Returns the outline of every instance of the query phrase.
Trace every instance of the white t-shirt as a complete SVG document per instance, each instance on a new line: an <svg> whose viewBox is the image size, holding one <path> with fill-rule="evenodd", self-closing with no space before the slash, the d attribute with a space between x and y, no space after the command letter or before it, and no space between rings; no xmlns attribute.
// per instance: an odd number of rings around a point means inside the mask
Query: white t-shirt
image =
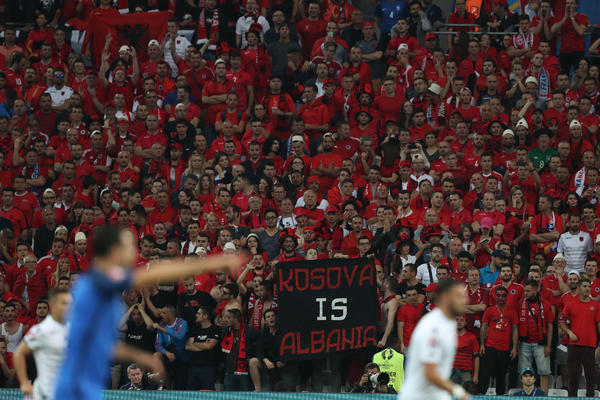
<svg viewBox="0 0 600 400"><path fill-rule="evenodd" d="M25 336L24 341L32 350L36 364L37 372L37 377L33 385L34 389L34 399L41 399L50 400L54 399L56 378L59 370L64 358L67 344L67 339L68 325L57 322L49 314L40 324L33 326Z"/></svg>
<svg viewBox="0 0 600 400"><path fill-rule="evenodd" d="M67 86L63 86L59 91L55 86L51 86L53 87L48 88L45 93L50 93L52 101L52 106L55 107L62 106L66 101L70 99L74 92L73 89Z"/></svg>
<svg viewBox="0 0 600 400"><path fill-rule="evenodd" d="M449 319L438 307L424 316L417 325L412 335L407 357L407 364L405 370L405 379L398 397L399 400L451 400L450 394L426 380L423 363L433 363L437 365L437 372L443 379L450 379L457 343L456 323L454 319Z"/></svg>
<svg viewBox="0 0 600 400"><path fill-rule="evenodd" d="M570 232L566 232L561 235L558 242L557 250L564 255L566 262L565 274L575 271L580 273L584 273L584 265L589 253L593 251L593 242L589 233L581 231L577 234L573 234Z"/></svg>
<svg viewBox="0 0 600 400"><path fill-rule="evenodd" d="M430 263L425 263L418 266L417 269L416 277L423 285L427 286L433 282L438 282L436 274L438 268ZM429 275L428 264L431 268L431 276L433 280L430 279L430 273Z"/></svg>

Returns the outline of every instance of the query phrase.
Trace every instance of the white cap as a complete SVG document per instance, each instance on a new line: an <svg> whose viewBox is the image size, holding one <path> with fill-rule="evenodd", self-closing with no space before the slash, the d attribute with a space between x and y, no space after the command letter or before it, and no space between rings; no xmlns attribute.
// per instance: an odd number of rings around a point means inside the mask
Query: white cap
<svg viewBox="0 0 600 400"><path fill-rule="evenodd" d="M129 52L130 50L129 46L125 45L123 45L119 48L119 52L120 52L124 51Z"/></svg>
<svg viewBox="0 0 600 400"><path fill-rule="evenodd" d="M442 88L437 83L433 83L429 86L428 90L433 93L437 95L440 95L442 91Z"/></svg>
<svg viewBox="0 0 600 400"><path fill-rule="evenodd" d="M526 127L524 128L529 129L529 126L527 121L523 118L522 118L517 122L516 127Z"/></svg>
<svg viewBox="0 0 600 400"><path fill-rule="evenodd" d="M300 142L305 143L304 138L303 136L299 135L296 135L292 136L292 142Z"/></svg>
<svg viewBox="0 0 600 400"><path fill-rule="evenodd" d="M221 63L226 64L225 60L224 60L220 58L216 60L214 64L215 66Z"/></svg>
<svg viewBox="0 0 600 400"><path fill-rule="evenodd" d="M402 43L398 46L397 51L404 49L405 50L409 50L409 48L407 44L406 43Z"/></svg>
<svg viewBox="0 0 600 400"><path fill-rule="evenodd" d="M48 189L45 189L43 193L44 195L50 193L55 195L56 194L54 190L50 188L46 188Z"/></svg>
<svg viewBox="0 0 600 400"><path fill-rule="evenodd" d="M82 240L87 240L85 233L81 232L78 232L75 236L74 241L75 243Z"/></svg>
<svg viewBox="0 0 600 400"><path fill-rule="evenodd" d="M197 249L196 247L195 253L198 255L203 254L207 255L207 249L203 247L198 247Z"/></svg>
<svg viewBox="0 0 600 400"><path fill-rule="evenodd" d="M182 103L178 103L175 107L175 109L182 107L186 107L186 105Z"/></svg>
<svg viewBox="0 0 600 400"><path fill-rule="evenodd" d="M553 261L560 260L560 259L565 260L566 260L563 254L561 253L557 253L553 259Z"/></svg>
<svg viewBox="0 0 600 400"><path fill-rule="evenodd" d="M54 232L55 234L59 232L60 230L64 230L68 232L68 230L65 225L60 225L56 227Z"/></svg>
<svg viewBox="0 0 600 400"><path fill-rule="evenodd" d="M570 123L569 128L573 128L573 127L577 126L581 127L581 123L577 120L572 120Z"/></svg>
<svg viewBox="0 0 600 400"><path fill-rule="evenodd" d="M223 246L223 250L236 250L236 247L234 243L232 242L228 242Z"/></svg>
<svg viewBox="0 0 600 400"><path fill-rule="evenodd" d="M537 85L538 85L538 81L534 76L530 76L526 78L525 83L525 84L529 83L533 83Z"/></svg>
<svg viewBox="0 0 600 400"><path fill-rule="evenodd" d="M514 132L510 129L506 129L505 131L504 129L502 136L507 136L512 135L513 137L515 136Z"/></svg>
<svg viewBox="0 0 600 400"><path fill-rule="evenodd" d="M147 46L156 45L157 47L161 47L160 46L159 42L155 39L153 39L149 41Z"/></svg>

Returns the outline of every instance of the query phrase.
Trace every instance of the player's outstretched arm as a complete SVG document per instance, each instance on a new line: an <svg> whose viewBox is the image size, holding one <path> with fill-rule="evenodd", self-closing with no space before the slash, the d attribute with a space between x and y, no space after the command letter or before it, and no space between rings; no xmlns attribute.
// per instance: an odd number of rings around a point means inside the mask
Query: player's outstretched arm
<svg viewBox="0 0 600 400"><path fill-rule="evenodd" d="M13 361L18 379L19 379L21 389L24 393L29 395L33 395L33 386L32 386L27 373L26 359L32 352L31 348L24 342L26 341L21 341L13 355Z"/></svg>
<svg viewBox="0 0 600 400"><path fill-rule="evenodd" d="M158 281L163 282L170 281L175 282L186 276L195 275L202 273L213 272L217 270L224 269L232 271L239 267L245 262L245 258L239 256L227 255L220 255L216 256L210 256L205 258L193 259L189 259L185 261L168 261L160 262L151 266L150 270L137 270L133 272L133 287L140 288Z"/></svg>

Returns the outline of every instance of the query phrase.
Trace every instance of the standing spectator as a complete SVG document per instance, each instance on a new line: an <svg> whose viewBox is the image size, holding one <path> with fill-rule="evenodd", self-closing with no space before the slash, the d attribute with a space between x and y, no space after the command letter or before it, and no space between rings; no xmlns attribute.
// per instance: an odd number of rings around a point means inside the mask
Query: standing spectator
<svg viewBox="0 0 600 400"><path fill-rule="evenodd" d="M421 46L424 46L425 39L425 34L433 29L432 25L428 18L426 13L423 10L420 1L416 0L412 0L408 6L409 12L407 20L409 27L409 33L416 38L419 42Z"/></svg>
<svg viewBox="0 0 600 400"><path fill-rule="evenodd" d="M28 326L16 320L17 316L17 311L14 303L7 303L4 307L3 315L4 321L0 326L0 335L6 339L7 349L8 352L13 353L16 349L28 328Z"/></svg>
<svg viewBox="0 0 600 400"><path fill-rule="evenodd" d="M246 2L246 13L237 20L235 32L236 34L236 43L239 49L245 48L248 44L246 34L254 24L259 24L262 30L258 32L261 42L263 39L265 34L270 28L269 23L265 17L260 14L259 6L256 0L250 0Z"/></svg>
<svg viewBox="0 0 600 400"><path fill-rule="evenodd" d="M407 6L406 0L385 0L378 2L375 8L375 16L379 25L382 37L382 43L385 47L390 38L390 33L392 29L397 23L399 18L403 18L405 15L405 9Z"/></svg>
<svg viewBox="0 0 600 400"><path fill-rule="evenodd" d="M308 17L302 20L297 23L296 28L301 39L302 45L302 52L304 59L310 59L310 55L314 44L317 40L324 36L327 23L324 19L320 18L320 3L315 0L309 2L308 7Z"/></svg>
<svg viewBox="0 0 600 400"><path fill-rule="evenodd" d="M577 0L566 0L564 14L562 17L558 15L554 16L551 21L551 34L560 36L561 40L561 49L559 57L562 72L569 74L572 67L577 68L580 59L584 58L585 50L585 30L589 23L588 17L584 14L578 13L577 10L578 4Z"/></svg>
<svg viewBox="0 0 600 400"><path fill-rule="evenodd" d="M38 300L43 296L47 295L47 286L46 277L43 272L37 270L37 262L36 258L32 253L24 259L25 263L24 268L16 279L13 290L14 294L20 299L25 306L27 310L33 313L35 309Z"/></svg>
<svg viewBox="0 0 600 400"><path fill-rule="evenodd" d="M568 228L569 230L561 235L558 242L557 251L563 254L566 260L567 264L565 272L576 271L580 273L584 273L584 265L585 261L593 252L593 243L589 233L580 230L581 226L581 216L578 214L571 214L568 219Z"/></svg>
<svg viewBox="0 0 600 400"><path fill-rule="evenodd" d="M175 53L178 57L178 61L182 61L185 57L187 49L191 46L191 44L186 37L179 34L177 21L170 19L167 24L167 32L163 40L162 44L164 56L164 60L168 63L171 73L171 77L175 77L178 73L182 73L186 71L179 71L177 63L172 54Z"/></svg>
<svg viewBox="0 0 600 400"><path fill-rule="evenodd" d="M444 245L437 243L430 246L431 251L430 254L430 262L421 264L417 268L417 278L423 285L427 286L431 283L438 282L436 274L437 269L440 265L441 260L444 254Z"/></svg>
<svg viewBox="0 0 600 400"><path fill-rule="evenodd" d="M399 338L401 343L400 348L400 352L406 355L409 347L412 334L417 324L425 312L425 304L418 301L419 299L418 293L416 288L408 288L405 293L407 303L398 309L397 320L397 329Z"/></svg>
<svg viewBox="0 0 600 400"><path fill-rule="evenodd" d="M579 280L579 295L567 304L560 315L559 324L559 329L568 335L568 359L569 381L568 388L569 396L573 397L577 396L577 392L581 368L583 367L586 381L586 397L595 397L595 352L598 342L597 329L600 329L600 304L590 298L591 288L591 283L586 277Z"/></svg>
<svg viewBox="0 0 600 400"><path fill-rule="evenodd" d="M162 321L159 323L154 323L153 327L157 332L154 357L164 364L167 373L172 382L173 387L180 390L184 388L186 378L184 364L187 358L185 351L186 341L186 335L188 331L188 326L186 321L181 318L178 318L175 307L171 305L168 305L161 310Z"/></svg>
<svg viewBox="0 0 600 400"><path fill-rule="evenodd" d="M224 386L226 391L251 391L251 382L248 375L249 370L248 365L248 360L253 355L248 353L250 343L246 334L246 328L242 321L242 315L240 311L236 309L230 309L224 315L224 319L227 325L221 345L222 352L225 353L225 369Z"/></svg>
<svg viewBox="0 0 600 400"><path fill-rule="evenodd" d="M476 336L472 333L465 330L466 324L466 320L464 315L456 316L458 341L451 379L455 383L461 385L469 381L478 382L480 364L479 353L479 343Z"/></svg>
<svg viewBox="0 0 600 400"><path fill-rule="evenodd" d="M281 373L286 364L278 358L278 351L276 310L270 308L265 310L263 316L266 323L264 327L259 334L257 342L257 352L256 357L251 358L249 361L250 374L256 391L262 391L260 372L261 369L266 370L269 376L269 382L273 391L277 382L281 380Z"/></svg>
<svg viewBox="0 0 600 400"><path fill-rule="evenodd" d="M519 336L520 340L519 361L519 366L521 370L526 369L532 369L534 360L540 377L540 385L542 390L547 392L549 388L550 362L550 354L552 341L554 314L552 310L551 305L542 299L539 293L539 285L537 281L530 279L524 283L525 298L520 305L519 316Z"/></svg>
<svg viewBox="0 0 600 400"><path fill-rule="evenodd" d="M489 386L490 378L495 376L496 380L496 394L503 395L506 390L506 385L505 376L508 371L509 361L517 357L518 335L518 317L515 311L506 306L508 291L505 287L500 287L495 291L496 299L496 305L489 308L484 312L480 336L480 344L481 367L479 383L479 389L480 393L486 393Z"/></svg>
<svg viewBox="0 0 600 400"><path fill-rule="evenodd" d="M466 329L479 337L482 320L483 315L489 302L489 291L480 285L480 278L481 280L480 270L476 268L472 268L468 270L467 276L468 282L465 289L468 297L465 313L466 323L467 321Z"/></svg>
<svg viewBox="0 0 600 400"><path fill-rule="evenodd" d="M539 196L538 205L539 213L533 217L530 227L530 234L529 239L531 243L531 253L532 255L542 250L546 254L554 252L552 251L563 230L563 220L552 208L553 200L550 195L544 194Z"/></svg>
<svg viewBox="0 0 600 400"><path fill-rule="evenodd" d="M212 314L211 309L204 306L200 306L195 316L195 323L189 333L185 349L192 354L187 376L187 390L215 390L215 384L217 377L217 369L220 357L218 345L221 338L221 334L219 328L212 323Z"/></svg>

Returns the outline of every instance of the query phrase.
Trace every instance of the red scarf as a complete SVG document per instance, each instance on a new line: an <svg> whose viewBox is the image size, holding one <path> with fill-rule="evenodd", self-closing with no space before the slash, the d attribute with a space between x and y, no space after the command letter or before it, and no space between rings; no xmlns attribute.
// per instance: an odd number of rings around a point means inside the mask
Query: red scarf
<svg viewBox="0 0 600 400"><path fill-rule="evenodd" d="M529 302L525 298L521 304L519 319L519 335L521 338L525 338L529 337L528 332L528 319L533 318L536 323L537 331L535 334L541 340L546 336L546 327L544 315L544 306L538 294L537 300L533 302ZM535 335L532 332L532 337ZM537 302L537 309L535 306Z"/></svg>
<svg viewBox="0 0 600 400"><path fill-rule="evenodd" d="M253 304L252 311L250 318L250 326L256 330L256 331L260 331L263 312L264 306L264 302L262 298L256 298Z"/></svg>
<svg viewBox="0 0 600 400"><path fill-rule="evenodd" d="M255 21L253 22L257 22L257 21L259 17L259 13L258 10L253 12L246 11L245 16L247 18L251 18Z"/></svg>
<svg viewBox="0 0 600 400"><path fill-rule="evenodd" d="M248 365L246 349L245 327L241 323L239 331L239 342L235 359L235 364L234 375L248 375ZM232 350L234 346L236 338L235 333L233 328L229 328L229 330L225 337L223 338L221 347L223 352L229 354Z"/></svg>
<svg viewBox="0 0 600 400"><path fill-rule="evenodd" d="M197 29L197 43L202 44L208 40L218 41L219 31L219 13L216 7L213 13L212 20L210 28L210 37L208 37L205 15L205 10L203 7L198 18Z"/></svg>

